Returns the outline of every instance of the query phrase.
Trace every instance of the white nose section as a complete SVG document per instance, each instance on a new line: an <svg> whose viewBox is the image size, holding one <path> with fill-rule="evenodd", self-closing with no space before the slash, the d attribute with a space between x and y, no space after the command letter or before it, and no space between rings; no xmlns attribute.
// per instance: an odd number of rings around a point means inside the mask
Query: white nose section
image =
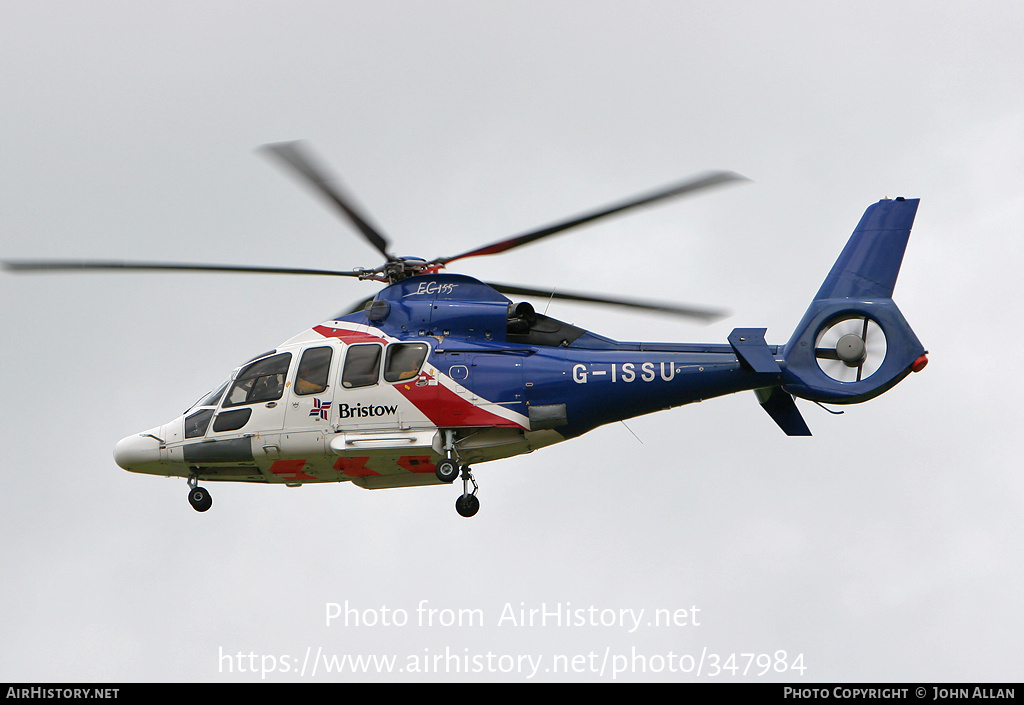
<svg viewBox="0 0 1024 705"><path fill-rule="evenodd" d="M160 442L152 436L136 434L122 439L116 445L114 451L114 458L116 463L125 470L134 471L141 471L145 466L158 463L160 459Z"/></svg>

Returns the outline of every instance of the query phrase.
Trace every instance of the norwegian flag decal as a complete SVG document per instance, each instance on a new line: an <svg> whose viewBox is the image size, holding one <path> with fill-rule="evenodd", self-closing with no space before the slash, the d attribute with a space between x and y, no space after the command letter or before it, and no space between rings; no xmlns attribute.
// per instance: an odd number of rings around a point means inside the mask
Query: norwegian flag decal
<svg viewBox="0 0 1024 705"><path fill-rule="evenodd" d="M329 411L331 406L331 402L321 402L318 398L313 398L313 407L308 415L311 417L319 416L323 420L327 420Z"/></svg>

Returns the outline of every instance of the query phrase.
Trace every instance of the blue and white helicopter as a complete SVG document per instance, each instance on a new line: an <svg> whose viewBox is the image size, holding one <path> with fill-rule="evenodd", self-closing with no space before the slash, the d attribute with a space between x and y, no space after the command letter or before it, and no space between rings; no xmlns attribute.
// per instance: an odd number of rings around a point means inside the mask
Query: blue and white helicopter
<svg viewBox="0 0 1024 705"><path fill-rule="evenodd" d="M770 345L764 339L766 329L736 328L723 344L619 342L539 313L527 302L514 303L504 295L566 299L712 319L716 311L486 283L442 270L455 260L503 252L616 213L743 179L730 172L715 172L462 254L429 260L392 255L388 239L360 213L351 200L298 143L280 143L264 148L333 204L386 260L377 268L346 271L107 261L7 261L3 266L12 271L99 270L230 271L342 276L387 283L370 301L287 340L235 369L224 383L173 420L120 440L113 451L117 465L132 472L188 478L190 504L201 513L212 507L211 495L198 482L255 482L289 485L349 481L368 490L463 482L455 509L466 518L479 511L478 487L470 466L525 453L575 437L605 424L722 395L751 389L769 416L789 435L811 435L793 399L847 405L873 399L927 364L926 352L891 297L918 206L918 199L886 199L870 205L787 343Z"/></svg>

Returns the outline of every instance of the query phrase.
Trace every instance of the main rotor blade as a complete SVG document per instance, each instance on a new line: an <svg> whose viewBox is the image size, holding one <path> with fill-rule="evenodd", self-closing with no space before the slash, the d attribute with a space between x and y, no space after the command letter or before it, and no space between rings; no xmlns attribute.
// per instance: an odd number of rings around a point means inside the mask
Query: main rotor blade
<svg viewBox="0 0 1024 705"><path fill-rule="evenodd" d="M492 283L488 282L489 286L502 293L509 295L534 297L546 299L557 299L587 303L627 307L637 309L666 314L700 319L709 323L730 315L725 311L693 307L680 306L675 304L623 298L608 298L573 292L544 290L510 285Z"/></svg>
<svg viewBox="0 0 1024 705"><path fill-rule="evenodd" d="M448 258L438 258L437 263L446 264L455 260L475 256L494 254L506 251L593 221L604 217L675 196L679 196L734 181L749 180L742 176L733 172L718 171L706 174L656 191L641 195L627 201L580 215L565 221L507 239Z"/></svg>
<svg viewBox="0 0 1024 705"><path fill-rule="evenodd" d="M387 250L389 244L387 239L361 215L353 205L351 197L346 195L337 181L327 177L323 170L313 165L311 159L302 147L300 142L284 142L264 145L262 149L275 156L292 169L311 186L339 208L342 212L372 245L382 253L387 260L392 259Z"/></svg>
<svg viewBox="0 0 1024 705"><path fill-rule="evenodd" d="M281 274L342 276L357 277L362 275L363 271L342 271L293 268L197 264L189 263L157 263L114 261L74 260L9 260L0 262L5 269L15 272L98 271L102 270L139 271L151 270L172 271L202 271Z"/></svg>

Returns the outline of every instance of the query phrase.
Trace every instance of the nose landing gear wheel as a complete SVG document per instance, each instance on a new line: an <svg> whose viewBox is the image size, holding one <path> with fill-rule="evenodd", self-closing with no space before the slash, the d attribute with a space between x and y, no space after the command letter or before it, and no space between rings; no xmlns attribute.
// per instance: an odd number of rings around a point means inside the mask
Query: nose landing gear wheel
<svg viewBox="0 0 1024 705"><path fill-rule="evenodd" d="M204 512L210 509L212 505L212 498L206 489L198 486L198 475L192 474L187 478L187 483L189 487L189 493L188 500L192 507L198 512Z"/></svg>
<svg viewBox="0 0 1024 705"><path fill-rule="evenodd" d="M459 515L466 517L472 517L478 512L480 504L477 495L469 494L459 496L456 502L456 509Z"/></svg>
<svg viewBox="0 0 1024 705"><path fill-rule="evenodd" d="M208 491L202 487L197 486L190 489L188 498L191 505L197 512L204 512L210 509L212 505L212 498Z"/></svg>

